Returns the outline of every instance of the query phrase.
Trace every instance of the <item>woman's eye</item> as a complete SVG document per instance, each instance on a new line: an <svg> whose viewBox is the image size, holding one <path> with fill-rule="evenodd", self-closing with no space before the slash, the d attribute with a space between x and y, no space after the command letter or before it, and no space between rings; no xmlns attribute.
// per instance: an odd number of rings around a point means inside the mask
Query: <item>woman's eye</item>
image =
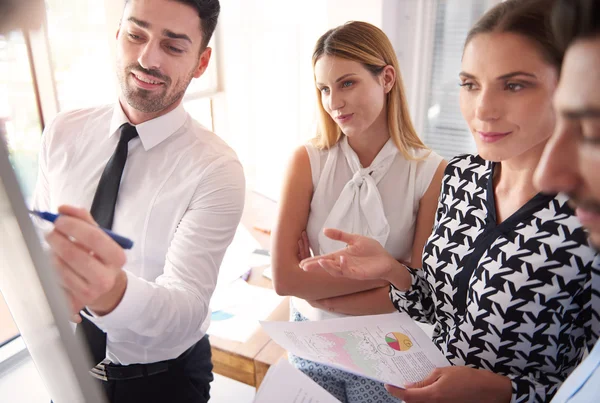
<svg viewBox="0 0 600 403"><path fill-rule="evenodd" d="M516 92L524 88L525 87L521 84L515 83L508 83L506 86L507 89L511 91Z"/></svg>

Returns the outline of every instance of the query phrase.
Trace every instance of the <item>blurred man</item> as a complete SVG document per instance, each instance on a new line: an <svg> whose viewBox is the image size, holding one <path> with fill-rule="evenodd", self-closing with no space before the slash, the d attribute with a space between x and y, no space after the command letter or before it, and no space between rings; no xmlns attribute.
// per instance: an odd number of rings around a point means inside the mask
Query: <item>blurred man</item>
<svg viewBox="0 0 600 403"><path fill-rule="evenodd" d="M591 244L600 249L600 0L563 0L558 2L554 11L554 28L557 38L567 50L564 60L559 85L555 95L555 105L557 117L557 127L546 147L535 177L537 186L543 191L552 193L563 192L569 195L578 218L589 232ZM556 403L572 403L597 402L600 398L600 341L587 357L563 384L552 401ZM592 304L595 316L592 331L598 332L600 320L600 272L596 271L592 273Z"/></svg>

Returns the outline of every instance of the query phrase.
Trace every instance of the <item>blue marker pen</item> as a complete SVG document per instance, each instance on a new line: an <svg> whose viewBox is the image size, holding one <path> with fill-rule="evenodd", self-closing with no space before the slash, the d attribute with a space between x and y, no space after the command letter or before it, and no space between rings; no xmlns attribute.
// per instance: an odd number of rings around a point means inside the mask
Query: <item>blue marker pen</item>
<svg viewBox="0 0 600 403"><path fill-rule="evenodd" d="M133 241L129 239L122 236L116 234L109 230L99 227L116 242L124 249L131 249L133 245ZM52 223L60 216L59 215L47 212L31 211L30 209L29 213Z"/></svg>

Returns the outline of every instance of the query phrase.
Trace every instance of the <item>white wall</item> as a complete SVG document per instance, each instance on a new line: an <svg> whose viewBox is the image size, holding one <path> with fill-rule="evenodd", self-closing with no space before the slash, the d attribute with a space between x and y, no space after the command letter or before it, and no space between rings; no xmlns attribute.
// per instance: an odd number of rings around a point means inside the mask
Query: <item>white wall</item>
<svg viewBox="0 0 600 403"><path fill-rule="evenodd" d="M384 4L389 7L397 0L327 0L323 2L326 5L328 28L332 28L339 25L343 24L348 21L357 20L370 23L381 28L384 16L383 8Z"/></svg>
<svg viewBox="0 0 600 403"><path fill-rule="evenodd" d="M422 133L425 114L427 92L431 75L431 64L435 18L435 2L431 0L384 0L382 28L392 42L398 58L413 122L418 133Z"/></svg>
<svg viewBox="0 0 600 403"><path fill-rule="evenodd" d="M286 2L279 0L248 1L244 0L224 0L222 4L222 10L219 26L220 69L219 74L223 92L213 100L213 114L215 131L234 147L245 166L249 186L273 198L277 198L284 168L291 152L295 147L311 137L314 132L314 88L311 65L312 48L318 38L326 29L326 10L319 7L320 1Z"/></svg>

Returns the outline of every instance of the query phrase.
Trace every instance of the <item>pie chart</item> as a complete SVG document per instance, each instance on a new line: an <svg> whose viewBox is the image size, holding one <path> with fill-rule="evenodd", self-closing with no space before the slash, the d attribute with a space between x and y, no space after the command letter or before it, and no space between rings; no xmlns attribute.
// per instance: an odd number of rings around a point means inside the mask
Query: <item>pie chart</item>
<svg viewBox="0 0 600 403"><path fill-rule="evenodd" d="M396 332L391 332L386 334L385 338L388 345L393 349L397 351L406 351L410 349L413 344L408 336L402 333Z"/></svg>

